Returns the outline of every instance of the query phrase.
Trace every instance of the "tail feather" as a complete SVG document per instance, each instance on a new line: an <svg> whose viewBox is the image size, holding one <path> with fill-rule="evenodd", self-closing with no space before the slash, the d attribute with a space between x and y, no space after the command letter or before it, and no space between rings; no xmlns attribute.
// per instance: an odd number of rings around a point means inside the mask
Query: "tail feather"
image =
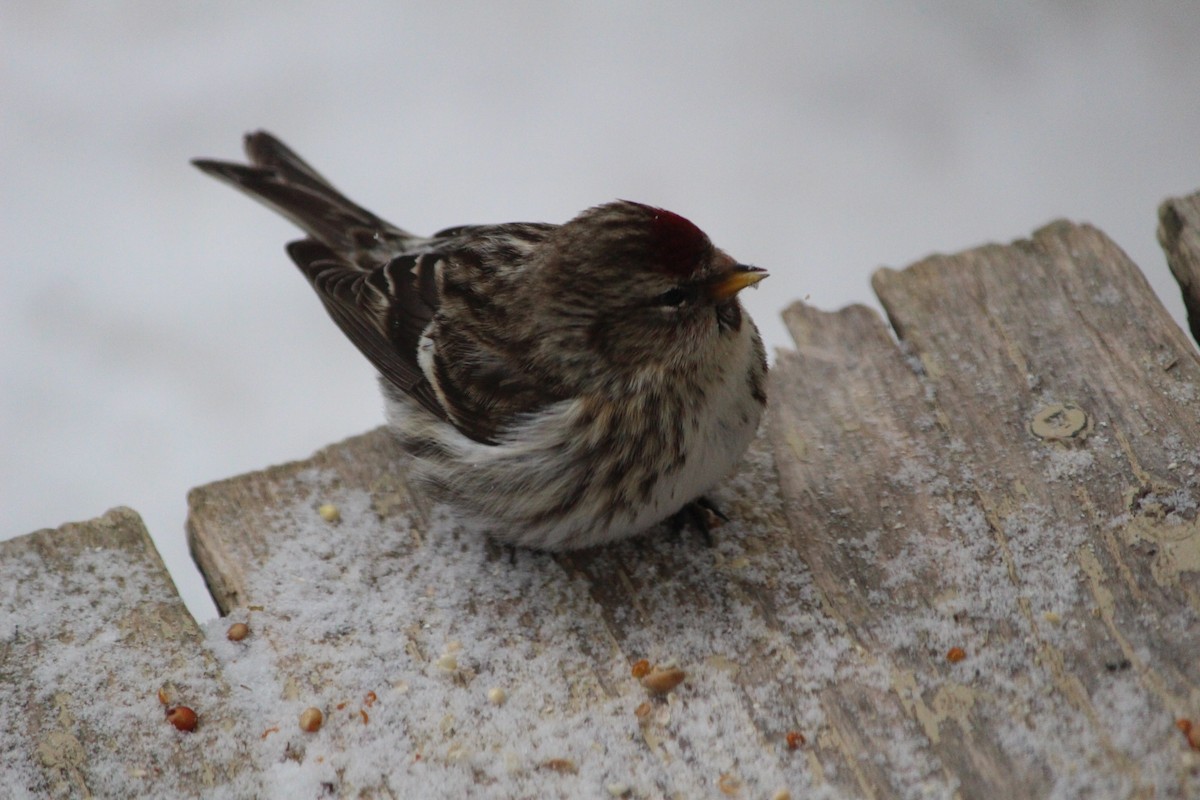
<svg viewBox="0 0 1200 800"><path fill-rule="evenodd" d="M335 253L361 268L369 269L406 252L417 237L380 218L348 199L306 162L270 133L259 131L245 136L245 150L252 166L210 159L196 159L191 162L204 172L231 185L280 213Z"/></svg>

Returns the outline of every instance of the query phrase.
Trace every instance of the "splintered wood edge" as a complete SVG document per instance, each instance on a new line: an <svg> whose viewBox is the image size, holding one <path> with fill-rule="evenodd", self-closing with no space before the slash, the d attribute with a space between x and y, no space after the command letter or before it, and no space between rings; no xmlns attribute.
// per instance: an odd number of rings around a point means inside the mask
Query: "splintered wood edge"
<svg viewBox="0 0 1200 800"><path fill-rule="evenodd" d="M1169 267L1180 288L1183 301L1188 313L1188 321L1193 339L1200 343L1200 192L1185 197L1169 199L1161 204L1158 211L1159 221L1157 232L1158 240L1166 255Z"/></svg>
<svg viewBox="0 0 1200 800"><path fill-rule="evenodd" d="M99 547L124 550L134 553L156 572L161 572L167 582L173 584L141 518L135 511L126 507L115 507L96 518L87 521L66 523L58 528L44 528L0 543L0 554L7 556L33 550L49 561L62 561L68 568L74 555L82 549Z"/></svg>

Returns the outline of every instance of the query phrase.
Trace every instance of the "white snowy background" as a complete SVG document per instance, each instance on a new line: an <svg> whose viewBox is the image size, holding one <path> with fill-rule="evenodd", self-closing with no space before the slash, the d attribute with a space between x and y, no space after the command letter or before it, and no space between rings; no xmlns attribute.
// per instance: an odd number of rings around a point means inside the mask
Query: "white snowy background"
<svg viewBox="0 0 1200 800"><path fill-rule="evenodd" d="M93 516L120 503L142 513L187 603L202 621L214 613L185 543L186 491L193 486L292 459L382 422L372 370L328 319L281 248L296 233L287 223L188 166L191 156L239 157L242 133L262 126L280 135L362 204L419 233L462 222L562 221L589 205L619 197L659 204L687 215L737 258L771 269L771 279L745 298L772 348L790 344L777 313L795 298L829 309L872 300L867 278L878 265L903 266L925 255L1018 238L1057 216L1092 222L1128 251L1179 320L1183 309L1154 237L1157 203L1200 186L1200 3L1046 2L642 3L162 3L5 3L0 15L0 539Z"/></svg>

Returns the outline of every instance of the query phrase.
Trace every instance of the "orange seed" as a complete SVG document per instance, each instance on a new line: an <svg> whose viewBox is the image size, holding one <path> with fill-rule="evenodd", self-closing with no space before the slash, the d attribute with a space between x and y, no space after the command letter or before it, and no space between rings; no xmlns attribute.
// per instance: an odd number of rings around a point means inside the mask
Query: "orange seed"
<svg viewBox="0 0 1200 800"><path fill-rule="evenodd" d="M176 706L166 710L166 719L175 727L180 731L189 732L193 731L197 727L198 719L196 712L190 708L185 706Z"/></svg>
<svg viewBox="0 0 1200 800"><path fill-rule="evenodd" d="M311 733L318 731L323 723L323 714L318 708L312 707L308 707L300 714L299 721L300 728L304 731Z"/></svg>
<svg viewBox="0 0 1200 800"><path fill-rule="evenodd" d="M681 669L675 667L666 669L655 669L641 678L641 685L653 694L666 694L683 682L687 674Z"/></svg>

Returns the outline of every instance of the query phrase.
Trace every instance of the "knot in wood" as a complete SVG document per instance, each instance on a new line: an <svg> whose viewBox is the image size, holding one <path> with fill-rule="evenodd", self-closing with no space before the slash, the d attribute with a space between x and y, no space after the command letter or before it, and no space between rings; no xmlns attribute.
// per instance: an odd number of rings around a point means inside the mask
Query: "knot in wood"
<svg viewBox="0 0 1200 800"><path fill-rule="evenodd" d="M1059 442L1070 440L1083 441L1091 430L1091 417L1082 409L1072 402L1050 404L1037 411L1028 425L1028 429L1032 435L1044 441Z"/></svg>

